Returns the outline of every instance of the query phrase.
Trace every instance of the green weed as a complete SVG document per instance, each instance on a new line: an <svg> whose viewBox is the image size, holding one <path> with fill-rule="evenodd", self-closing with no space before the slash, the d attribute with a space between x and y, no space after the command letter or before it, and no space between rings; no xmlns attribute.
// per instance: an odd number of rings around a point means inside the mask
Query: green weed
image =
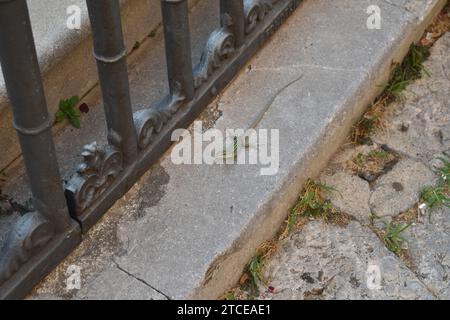
<svg viewBox="0 0 450 320"><path fill-rule="evenodd" d="M393 224L392 222L388 224L385 224L385 229L382 238L387 248L392 252L397 254L403 249L405 244L407 243L406 239L400 235L412 225L410 224L405 225L401 224Z"/></svg>
<svg viewBox="0 0 450 320"><path fill-rule="evenodd" d="M60 100L58 110L55 115L56 122L60 122L66 120L74 127L78 129L80 128L80 111L76 107L80 100L78 96L74 96L70 98L65 100Z"/></svg>

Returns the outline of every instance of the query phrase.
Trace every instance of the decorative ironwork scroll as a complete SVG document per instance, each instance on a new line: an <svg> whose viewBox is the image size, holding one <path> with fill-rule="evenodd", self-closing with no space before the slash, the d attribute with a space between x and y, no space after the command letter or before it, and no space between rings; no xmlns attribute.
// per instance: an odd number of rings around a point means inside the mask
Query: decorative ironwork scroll
<svg viewBox="0 0 450 320"><path fill-rule="evenodd" d="M229 28L233 23L232 19L229 15L225 15L221 18L224 20L224 26L219 29L213 31L208 40L203 51L200 61L194 71L194 84L195 88L198 88L212 75L213 71L219 68L224 60L228 58L235 50L235 40L234 36Z"/></svg>
<svg viewBox="0 0 450 320"><path fill-rule="evenodd" d="M116 147L112 145L99 146L96 142L94 142L85 146L82 153L83 161L79 166L75 174L66 185L66 196L72 213L76 212L77 217L98 198L101 194L105 192L114 181L123 169L123 161L121 151Z"/></svg>
<svg viewBox="0 0 450 320"><path fill-rule="evenodd" d="M182 104L186 99L184 95L181 92L181 84L176 84L174 88L174 92L171 97L167 97L160 107L144 109L137 111L134 115L134 121L138 137L138 146L140 150L147 148L151 143L155 135L161 132L162 129L169 120L179 109Z"/></svg>
<svg viewBox="0 0 450 320"><path fill-rule="evenodd" d="M39 213L38 211L28 213L23 216L19 217L18 221L14 224L14 229L11 230L0 252L0 286L11 277L19 270L22 265L29 261L32 256L37 253L51 240L55 233L54 226Z"/></svg>
<svg viewBox="0 0 450 320"><path fill-rule="evenodd" d="M266 15L273 7L272 1L268 0L246 0L244 3L244 10L246 22L245 30L246 34L251 33L255 28L259 21L263 20Z"/></svg>

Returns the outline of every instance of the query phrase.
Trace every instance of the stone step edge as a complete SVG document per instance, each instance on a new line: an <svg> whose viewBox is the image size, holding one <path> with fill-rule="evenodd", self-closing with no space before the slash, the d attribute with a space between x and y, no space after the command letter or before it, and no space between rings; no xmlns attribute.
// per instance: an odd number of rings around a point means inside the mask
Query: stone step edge
<svg viewBox="0 0 450 320"><path fill-rule="evenodd" d="M367 77L367 83L361 83L358 92L365 92L365 96L350 97L343 103L348 105L340 110L346 110L347 119L344 124L338 127L328 124L328 128L334 128L333 132L328 132L315 144L315 149L291 166L291 176L295 177L290 183L274 193L261 205L253 216L255 217L250 229L237 236L229 250L217 257L211 262L202 282L197 287L193 288L187 299L213 299L222 297L217 295L218 291L223 294L239 281L241 274L237 274L235 270L243 270L261 244L274 238L285 221L290 208L294 205L303 186L307 179L316 177L324 169L331 158L344 143L354 124L363 114L381 92L380 83L386 83L390 74L392 62L402 61L408 52L411 44L419 41L426 29L443 9L448 0L438 0L422 17L417 24L410 24L405 32L394 46L386 49L384 58L372 66L374 76ZM357 115L352 117L348 115Z"/></svg>

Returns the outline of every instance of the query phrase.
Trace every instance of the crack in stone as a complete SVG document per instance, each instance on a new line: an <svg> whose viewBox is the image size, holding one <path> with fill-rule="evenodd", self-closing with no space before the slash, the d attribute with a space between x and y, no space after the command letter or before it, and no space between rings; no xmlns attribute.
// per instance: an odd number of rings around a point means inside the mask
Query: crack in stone
<svg viewBox="0 0 450 320"><path fill-rule="evenodd" d="M401 258L396 255L395 254L396 259L400 261L407 269L411 271L411 272L419 282L423 285L425 289L437 299L440 299L439 295L431 288L426 284L419 274L409 267ZM419 159L416 159L407 154L401 152L393 148L388 147L392 150L391 151L396 153L405 158L406 158L420 162L429 167L429 165L424 163L424 162ZM371 190L370 195L368 199L368 205L372 215L374 212L370 204L371 195L373 194L373 190ZM355 221L363 227L365 226L362 222L355 217L354 216ZM370 225L367 225L370 231L376 235L377 235ZM384 247L386 247L383 241L380 240L382 243ZM413 207L417 205L416 203Z"/></svg>
<svg viewBox="0 0 450 320"><path fill-rule="evenodd" d="M425 283L418 273L417 273L409 267L408 266L402 259L395 254L394 255L396 260L397 260L412 273L412 274L427 291L437 299L440 299L439 295L431 288ZM354 221L359 224L362 228L367 227L379 240L379 238L376 233L373 229L373 227L369 225L365 225L355 217L354 216ZM390 252L387 248L384 242L380 240L380 241L385 248Z"/></svg>
<svg viewBox="0 0 450 320"><path fill-rule="evenodd" d="M146 286L157 292L162 295L168 300L172 300L169 296L160 290L156 288L147 282L143 279L138 277L120 266L117 262L114 261L114 263L118 270L119 270L136 280L142 283Z"/></svg>
<svg viewBox="0 0 450 320"><path fill-rule="evenodd" d="M441 299L440 298L439 294L434 290L426 283L424 281L418 272L416 272L407 265L401 258L394 254L395 258L400 261L402 265L406 267L422 285L430 294L437 299ZM415 159L415 158L394 149L395 148L390 148L392 152L394 152L405 158L408 158L420 162L428 167L430 166L419 159ZM356 217L352 216L355 222L359 224L362 228L367 227L374 235L378 237L376 233L371 225L366 225ZM371 195L374 193L372 189L368 198L368 206L371 212L371 215L375 213L372 208L370 204ZM380 241L387 250L387 248L384 242L380 240ZM416 203L413 207L417 205Z"/></svg>

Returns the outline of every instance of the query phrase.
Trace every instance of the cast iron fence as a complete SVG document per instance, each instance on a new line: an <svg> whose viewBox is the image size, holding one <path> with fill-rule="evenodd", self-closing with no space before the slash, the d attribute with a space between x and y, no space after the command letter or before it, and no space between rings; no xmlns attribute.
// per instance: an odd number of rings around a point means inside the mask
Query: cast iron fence
<svg viewBox="0 0 450 320"><path fill-rule="evenodd" d="M119 0L86 0L92 29L94 50L108 131L108 144L99 146L95 141L86 145L82 153L83 160L69 181L62 184L51 129L53 121L47 109L26 0L0 0L0 59L14 118L14 126L17 131L33 197L34 211L21 216L11 227L0 253L0 298L19 298L25 295L81 241L81 233L93 226L112 204L126 192L135 182L171 145L171 134L174 129L187 127L203 109L232 78L248 59L283 22L302 0L220 0L221 27L211 33L198 64L192 69L190 32L187 0L161 0L169 89L168 96L158 104L133 113L131 105L126 58L127 54L121 24Z"/></svg>

